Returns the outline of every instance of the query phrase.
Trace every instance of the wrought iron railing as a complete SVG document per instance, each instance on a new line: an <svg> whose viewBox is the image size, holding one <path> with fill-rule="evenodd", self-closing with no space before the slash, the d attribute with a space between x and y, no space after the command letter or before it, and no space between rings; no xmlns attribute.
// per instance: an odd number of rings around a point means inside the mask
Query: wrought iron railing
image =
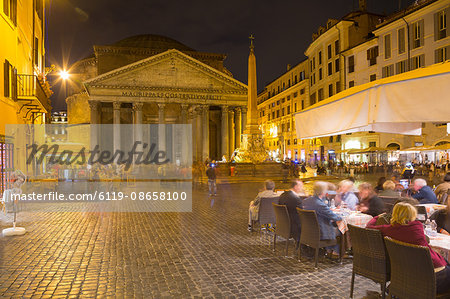
<svg viewBox="0 0 450 299"><path fill-rule="evenodd" d="M21 74L17 74L17 98L20 99L26 97L36 97L46 109L49 107L49 102L48 97L45 92L43 88L36 75Z"/></svg>

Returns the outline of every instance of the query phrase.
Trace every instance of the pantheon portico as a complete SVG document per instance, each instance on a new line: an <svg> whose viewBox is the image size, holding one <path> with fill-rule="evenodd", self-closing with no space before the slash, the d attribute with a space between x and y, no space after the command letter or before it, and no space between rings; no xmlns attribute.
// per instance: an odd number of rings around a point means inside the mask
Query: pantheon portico
<svg viewBox="0 0 450 299"><path fill-rule="evenodd" d="M71 96L67 98L69 123L112 124L192 124L193 158L198 161L208 158L219 159L223 156L229 158L235 149L239 147L243 128L245 128L247 101L247 86L232 78L231 74L223 65L224 54L197 52L169 38L151 35L145 35L126 39L110 46L94 46L94 57L89 57L76 63L71 71L77 75L79 80L83 82L83 88L73 91ZM170 126L149 126L149 131L137 126L132 134L123 126L113 131L113 138L102 136L91 136L99 141L112 143L115 148L125 143L135 140L155 142L169 153L173 153L176 142L167 142L177 138Z"/></svg>

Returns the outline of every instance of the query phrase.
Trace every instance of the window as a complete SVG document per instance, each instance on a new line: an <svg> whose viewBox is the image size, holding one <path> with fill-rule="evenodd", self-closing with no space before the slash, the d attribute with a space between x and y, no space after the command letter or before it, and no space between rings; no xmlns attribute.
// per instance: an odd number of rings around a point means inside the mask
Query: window
<svg viewBox="0 0 450 299"><path fill-rule="evenodd" d="M382 78L388 77L394 75L394 65L392 64L387 66L386 66L382 68Z"/></svg>
<svg viewBox="0 0 450 299"><path fill-rule="evenodd" d="M391 35L389 34L384 36L384 46L385 50L384 53L385 59L387 59L391 58Z"/></svg>
<svg viewBox="0 0 450 299"><path fill-rule="evenodd" d="M276 104L277 106L280 105L280 100L277 100Z"/></svg>
<svg viewBox="0 0 450 299"><path fill-rule="evenodd" d="M348 73L353 73L354 71L355 63L354 56L350 56L348 59Z"/></svg>
<svg viewBox="0 0 450 299"><path fill-rule="evenodd" d="M435 40L437 40L445 38L447 35L447 28L446 19L447 17L446 10L442 10L444 11L439 12L434 15L435 38Z"/></svg>
<svg viewBox="0 0 450 299"><path fill-rule="evenodd" d="M288 83L288 88L291 87L291 80L289 78Z"/></svg>
<svg viewBox="0 0 450 299"><path fill-rule="evenodd" d="M328 93L329 91L329 96L330 98L333 94L333 84L329 84L328 89L329 89Z"/></svg>
<svg viewBox="0 0 450 299"><path fill-rule="evenodd" d="M446 47L440 48L435 50L435 63L443 62L447 60L447 48L449 48L450 46L448 46Z"/></svg>
<svg viewBox="0 0 450 299"><path fill-rule="evenodd" d="M272 119L276 118L275 117L275 111L273 111L272 114Z"/></svg>
<svg viewBox="0 0 450 299"><path fill-rule="evenodd" d="M329 143L333 143L333 136L330 136L329 139Z"/></svg>
<svg viewBox="0 0 450 299"><path fill-rule="evenodd" d="M355 86L355 82L352 80L353 81L349 81L349 88L354 87Z"/></svg>
<svg viewBox="0 0 450 299"><path fill-rule="evenodd" d="M398 74L403 73L407 71L406 66L407 60L402 60L404 61L397 62L396 65L396 74Z"/></svg>
<svg viewBox="0 0 450 299"><path fill-rule="evenodd" d="M335 43L335 55L338 55L340 51L340 47L339 40L336 40Z"/></svg>
<svg viewBox="0 0 450 299"><path fill-rule="evenodd" d="M287 114L290 114L290 106L287 106Z"/></svg>
<svg viewBox="0 0 450 299"><path fill-rule="evenodd" d="M282 90L285 90L285 83L283 82L282 86Z"/></svg>
<svg viewBox="0 0 450 299"><path fill-rule="evenodd" d="M285 108L284 107L280 110L282 111L281 114L283 116L285 116Z"/></svg>
<svg viewBox="0 0 450 299"><path fill-rule="evenodd" d="M371 76L370 74L370 82L377 80L376 79L376 74L372 74Z"/></svg>
<svg viewBox="0 0 450 299"><path fill-rule="evenodd" d="M323 52L319 51L318 56L318 64L321 65L322 63L322 53Z"/></svg>
<svg viewBox="0 0 450 299"><path fill-rule="evenodd" d="M281 132L285 132L285 125L284 122L281 126Z"/></svg>
<svg viewBox="0 0 450 299"><path fill-rule="evenodd" d="M416 22L411 25L412 26L412 30L410 32L412 35L411 42L412 40L412 47L410 48L414 49L423 46L423 37L424 31L423 33L424 25L424 20L419 20L421 21Z"/></svg>
<svg viewBox="0 0 450 299"><path fill-rule="evenodd" d="M285 98L282 98L281 101L281 103L284 103L285 102Z"/></svg>
<svg viewBox="0 0 450 299"><path fill-rule="evenodd" d="M287 142L287 145L290 145L290 140L288 138Z"/></svg>
<svg viewBox="0 0 450 299"><path fill-rule="evenodd" d="M376 60L379 53L378 52L378 45L367 50L367 60L369 60L369 66L375 65L377 62L377 60Z"/></svg>
<svg viewBox="0 0 450 299"><path fill-rule="evenodd" d="M324 99L324 97L323 88L322 88L318 90L318 101L320 101Z"/></svg>
<svg viewBox="0 0 450 299"><path fill-rule="evenodd" d="M332 55L332 48L331 44L329 45L328 46L328 52L327 50L328 54L328 59L331 59Z"/></svg>
<svg viewBox="0 0 450 299"><path fill-rule="evenodd" d="M294 84L296 84L298 82L298 78L296 74L294 77Z"/></svg>
<svg viewBox="0 0 450 299"><path fill-rule="evenodd" d="M337 135L336 138L336 142L341 142L341 135Z"/></svg>
<svg viewBox="0 0 450 299"><path fill-rule="evenodd" d="M305 78L305 72L303 71L301 72L300 73L300 81L304 80Z"/></svg>
<svg viewBox="0 0 450 299"><path fill-rule="evenodd" d="M319 80L322 80L323 77L322 72L322 68L319 68Z"/></svg>
<svg viewBox="0 0 450 299"><path fill-rule="evenodd" d="M297 112L297 103L294 103L294 111Z"/></svg>
<svg viewBox="0 0 450 299"><path fill-rule="evenodd" d="M339 72L340 68L340 60L338 57L335 61L335 72Z"/></svg>
<svg viewBox="0 0 450 299"><path fill-rule="evenodd" d="M276 117L279 118L280 116L280 110L277 110L276 113Z"/></svg>
<svg viewBox="0 0 450 299"><path fill-rule="evenodd" d="M411 58L411 70L413 70L424 66L424 54L423 54Z"/></svg>
<svg viewBox="0 0 450 299"><path fill-rule="evenodd" d="M39 65L39 39L35 37L34 55L34 63L35 65Z"/></svg>
<svg viewBox="0 0 450 299"><path fill-rule="evenodd" d="M336 82L336 93L339 93L341 90L340 81Z"/></svg>
<svg viewBox="0 0 450 299"><path fill-rule="evenodd" d="M293 95L294 99L295 98L298 96L298 92L294 92Z"/></svg>
<svg viewBox="0 0 450 299"><path fill-rule="evenodd" d="M314 93L310 95L310 105L312 105L316 103L316 94L314 91Z"/></svg>
<svg viewBox="0 0 450 299"><path fill-rule="evenodd" d="M5 15L9 17L9 18L16 27L17 25L17 0L3 0L3 11Z"/></svg>
<svg viewBox="0 0 450 299"><path fill-rule="evenodd" d="M297 145L298 142L296 138L294 140L294 145Z"/></svg>
<svg viewBox="0 0 450 299"><path fill-rule="evenodd" d="M370 141L369 143L369 147L376 147L376 142L374 141Z"/></svg>
<svg viewBox="0 0 450 299"><path fill-rule="evenodd" d="M17 70L10 64L8 60L5 60L4 65L4 96L11 99L16 100L17 98Z"/></svg>
<svg viewBox="0 0 450 299"><path fill-rule="evenodd" d="M405 52L405 28L402 28L398 30L398 53L401 54Z"/></svg>
<svg viewBox="0 0 450 299"><path fill-rule="evenodd" d="M305 90L303 87L300 91L300 93L302 96L305 92Z"/></svg>
<svg viewBox="0 0 450 299"><path fill-rule="evenodd" d="M303 110L305 108L304 104L304 100L301 100L301 109Z"/></svg>
<svg viewBox="0 0 450 299"><path fill-rule="evenodd" d="M333 67L333 66L332 62L329 62L328 65L328 76L332 75Z"/></svg>

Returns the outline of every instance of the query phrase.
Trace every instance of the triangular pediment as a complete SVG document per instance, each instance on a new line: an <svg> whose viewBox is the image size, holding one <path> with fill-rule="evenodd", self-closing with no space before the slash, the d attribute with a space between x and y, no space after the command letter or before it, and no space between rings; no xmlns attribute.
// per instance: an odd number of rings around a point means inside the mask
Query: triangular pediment
<svg viewBox="0 0 450 299"><path fill-rule="evenodd" d="M177 50L173 49L162 53L139 61L114 70L96 77L85 82L84 83L88 90L99 88L142 90L148 89L199 90L224 93L238 93L243 94L247 92L247 86L224 73L217 70Z"/></svg>

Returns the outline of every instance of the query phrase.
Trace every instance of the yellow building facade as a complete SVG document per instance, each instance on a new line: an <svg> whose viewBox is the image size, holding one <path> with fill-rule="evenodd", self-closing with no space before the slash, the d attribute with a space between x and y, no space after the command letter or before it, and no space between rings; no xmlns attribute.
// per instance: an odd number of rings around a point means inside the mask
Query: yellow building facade
<svg viewBox="0 0 450 299"><path fill-rule="evenodd" d="M20 169L24 167L16 159L13 146L5 129L6 124L37 124L46 122L46 115L51 109L49 98L50 94L49 84L45 82L45 45L44 41L45 31L45 0L5 0L0 2L0 60L3 67L0 73L0 164L2 171L1 183L0 187L1 191L8 187L8 176L12 169Z"/></svg>

